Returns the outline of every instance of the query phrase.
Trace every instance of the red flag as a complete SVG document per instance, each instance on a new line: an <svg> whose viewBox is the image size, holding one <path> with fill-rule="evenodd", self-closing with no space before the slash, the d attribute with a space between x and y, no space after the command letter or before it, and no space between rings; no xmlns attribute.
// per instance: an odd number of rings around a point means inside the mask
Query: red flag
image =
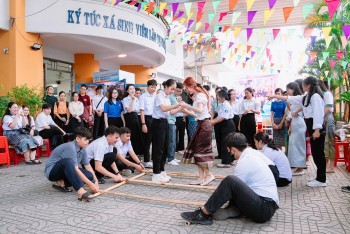
<svg viewBox="0 0 350 234"><path fill-rule="evenodd" d="M226 17L228 13L226 12L222 12L220 13L219 22L222 21L222 20L225 15Z"/></svg>

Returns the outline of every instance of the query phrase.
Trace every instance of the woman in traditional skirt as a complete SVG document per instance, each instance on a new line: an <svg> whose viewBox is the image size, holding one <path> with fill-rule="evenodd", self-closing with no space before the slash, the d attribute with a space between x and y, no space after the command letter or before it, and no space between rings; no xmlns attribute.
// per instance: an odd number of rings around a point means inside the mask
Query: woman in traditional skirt
<svg viewBox="0 0 350 234"><path fill-rule="evenodd" d="M76 92L72 92L72 100L69 104L70 120L70 126L73 131L77 128L80 127L84 127L82 117L84 111L84 107L82 102L79 101L79 94Z"/></svg>
<svg viewBox="0 0 350 234"><path fill-rule="evenodd" d="M259 100L253 98L253 89L249 87L245 89L245 98L241 103L241 112L242 114L239 121L239 131L243 134L244 134L249 144L252 148L256 149L256 147L254 143L254 136L256 133L256 125L255 114L260 114L261 108L261 104Z"/></svg>
<svg viewBox="0 0 350 234"><path fill-rule="evenodd" d="M126 87L124 95L124 99L122 101L124 110L125 126L131 130L131 142L134 150L137 155L143 155L143 142L141 137L142 133L141 131L141 127L138 116L139 108L139 102L138 98L135 97L135 86L132 84L128 84Z"/></svg>
<svg viewBox="0 0 350 234"><path fill-rule="evenodd" d="M108 101L104 103L104 115L105 129L109 126L115 126L119 128L124 127L125 123L123 113L124 110L122 102L122 92L115 87L112 87L109 91L108 97Z"/></svg>
<svg viewBox="0 0 350 234"><path fill-rule="evenodd" d="M168 123L167 118L169 114L173 115L182 110L180 103L174 104L176 105L171 105L169 97L174 91L176 87L176 83L173 79L169 79L163 83L164 91L160 90L155 97L153 110L152 117L152 149L153 171L152 182L169 182L170 178L165 172L164 168L167 157L168 148L169 140Z"/></svg>
<svg viewBox="0 0 350 234"><path fill-rule="evenodd" d="M289 102L293 105L293 104L302 105L305 120L308 133L311 137L310 140L313 157L315 163L317 168L317 174L316 179L308 181L306 185L310 187L327 187L326 178L326 162L324 150L325 138L325 129L323 128L324 116L324 105L323 96L318 85L318 79L313 77L309 77L303 80L303 90L307 92L307 95L290 96L286 97L273 95L268 99L275 98Z"/></svg>
<svg viewBox="0 0 350 234"><path fill-rule="evenodd" d="M29 165L38 164L42 162L36 159L36 149L40 144L30 135L25 133L21 133L19 129L25 126L25 121L23 117L23 113L19 113L19 109L17 104L11 101L8 105L4 115L2 119L2 127L4 131L4 136L8 137L8 142L13 145L17 154L24 154L25 163Z"/></svg>
<svg viewBox="0 0 350 234"><path fill-rule="evenodd" d="M232 108L228 101L228 95L226 91L224 90L220 90L217 94L218 101L222 104L218 112L218 117L211 121L212 126L218 126L220 130L221 135L221 139L225 139L228 134L233 133L237 130L233 121L233 113ZM219 164L217 164L217 167L222 168L228 168L230 167L233 160L233 158L227 150L226 143L224 140L222 140L220 146L217 146L218 151L221 151L220 155L222 156L222 162Z"/></svg>
<svg viewBox="0 0 350 234"><path fill-rule="evenodd" d="M54 105L54 120L59 127L65 131L65 132L70 133L72 132L69 127L69 121L70 115L69 108L69 104L66 100L66 95L64 91L60 91L62 92L59 92L59 100Z"/></svg>
<svg viewBox="0 0 350 234"><path fill-rule="evenodd" d="M36 134L35 133L36 128L34 119L31 115L30 117L30 111L28 106L24 105L22 106L24 121L24 125L26 129L30 130L29 133L30 137L31 136L38 142L39 146L42 146L43 144L43 139L40 135Z"/></svg>
<svg viewBox="0 0 350 234"><path fill-rule="evenodd" d="M195 95L195 100L193 106L183 103L181 104L187 109L195 112L197 116L197 121L198 125L195 134L186 148L182 162L187 164L190 163L196 163L198 167L199 172L199 176L198 180L192 182L189 184L198 185L207 185L215 179L214 175L210 171L210 167L212 167L214 161L212 147L212 133L213 129L210 123L210 118L211 116L209 112L210 108L210 98L208 92L191 77L187 77L184 82L184 84L188 93Z"/></svg>
<svg viewBox="0 0 350 234"><path fill-rule="evenodd" d="M286 102L278 100L272 102L271 107L271 112L270 116L273 130L273 139L275 146L277 146L280 150L284 145L285 147L286 134L287 134L285 125L286 115L285 117ZM281 88L277 88L275 91L275 95L277 95L282 96L283 92Z"/></svg>

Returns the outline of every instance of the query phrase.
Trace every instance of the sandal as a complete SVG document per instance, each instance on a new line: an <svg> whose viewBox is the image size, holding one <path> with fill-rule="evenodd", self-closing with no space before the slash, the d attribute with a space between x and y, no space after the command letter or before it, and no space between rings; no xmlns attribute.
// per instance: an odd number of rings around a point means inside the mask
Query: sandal
<svg viewBox="0 0 350 234"><path fill-rule="evenodd" d="M87 202L91 202L89 201L93 198L88 197L93 194L92 193L88 191L89 192L85 192L82 196L77 199L80 201Z"/></svg>
<svg viewBox="0 0 350 234"><path fill-rule="evenodd" d="M30 161L32 161L32 164L41 164L43 162L39 161L41 160L35 159Z"/></svg>
<svg viewBox="0 0 350 234"><path fill-rule="evenodd" d="M28 165L33 165L33 161L29 160L31 161L26 161L24 162Z"/></svg>
<svg viewBox="0 0 350 234"><path fill-rule="evenodd" d="M65 193L67 192L71 192L74 191L70 188L66 186L61 186L58 184L53 184L52 187L60 191Z"/></svg>

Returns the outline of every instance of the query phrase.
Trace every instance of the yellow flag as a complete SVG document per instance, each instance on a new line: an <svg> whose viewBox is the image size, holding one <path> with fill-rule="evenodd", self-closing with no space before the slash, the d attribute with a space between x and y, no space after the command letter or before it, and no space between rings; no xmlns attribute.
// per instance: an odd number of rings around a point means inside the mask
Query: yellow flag
<svg viewBox="0 0 350 234"><path fill-rule="evenodd" d="M234 37L237 37L240 32L242 28L240 27L235 27L234 30Z"/></svg>
<svg viewBox="0 0 350 234"><path fill-rule="evenodd" d="M332 27L323 27L322 30L325 37L328 37L330 34L330 30L331 32Z"/></svg>
<svg viewBox="0 0 350 234"><path fill-rule="evenodd" d="M187 18L187 21L189 21L193 15L193 12L190 12Z"/></svg>
<svg viewBox="0 0 350 234"><path fill-rule="evenodd" d="M329 71L325 71L326 78L327 76L328 78Z"/></svg>
<svg viewBox="0 0 350 234"><path fill-rule="evenodd" d="M166 2L161 2L163 3L160 3L159 9L159 13L162 14L164 9L167 4Z"/></svg>
<svg viewBox="0 0 350 234"><path fill-rule="evenodd" d="M186 20L186 18L181 18L180 20L180 24L182 24L183 25Z"/></svg>
<svg viewBox="0 0 350 234"><path fill-rule="evenodd" d="M253 4L254 4L255 0L246 0L247 7L247 11L249 11Z"/></svg>
<svg viewBox="0 0 350 234"><path fill-rule="evenodd" d="M270 18L274 11L274 9L270 9L272 10L264 10L264 24L265 26L267 22L269 18Z"/></svg>
<svg viewBox="0 0 350 234"><path fill-rule="evenodd" d="M197 23L196 24L195 31L197 31L201 28L202 24L203 23L199 22Z"/></svg>
<svg viewBox="0 0 350 234"><path fill-rule="evenodd" d="M333 36L327 36L325 38L326 44L326 48L327 50L333 38Z"/></svg>

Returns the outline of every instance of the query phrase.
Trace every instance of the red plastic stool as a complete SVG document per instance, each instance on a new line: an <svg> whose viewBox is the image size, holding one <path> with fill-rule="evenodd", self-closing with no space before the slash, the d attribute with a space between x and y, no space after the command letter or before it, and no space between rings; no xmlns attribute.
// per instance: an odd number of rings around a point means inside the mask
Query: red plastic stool
<svg viewBox="0 0 350 234"><path fill-rule="evenodd" d="M51 151L50 140L48 139L43 139L43 146L41 146L39 152L38 156L39 154L40 156L38 157L41 157L43 155L47 155L45 156L50 157L52 150ZM43 147L45 144L45 150L43 150Z"/></svg>
<svg viewBox="0 0 350 234"><path fill-rule="evenodd" d="M24 161L24 156L22 155L17 154L17 153L12 145L9 145L9 152L10 158L10 162L12 162L15 164L13 165L18 165L20 161Z"/></svg>
<svg viewBox="0 0 350 234"><path fill-rule="evenodd" d="M349 146L349 142L335 142L335 152L334 167L337 167L337 163L340 162L345 162L346 165L348 162ZM343 156L344 157L341 157L340 152L341 152L340 148L342 148Z"/></svg>
<svg viewBox="0 0 350 234"><path fill-rule="evenodd" d="M7 164L8 169L10 166L10 157L8 144L7 137L3 136L0 136L0 164Z"/></svg>

